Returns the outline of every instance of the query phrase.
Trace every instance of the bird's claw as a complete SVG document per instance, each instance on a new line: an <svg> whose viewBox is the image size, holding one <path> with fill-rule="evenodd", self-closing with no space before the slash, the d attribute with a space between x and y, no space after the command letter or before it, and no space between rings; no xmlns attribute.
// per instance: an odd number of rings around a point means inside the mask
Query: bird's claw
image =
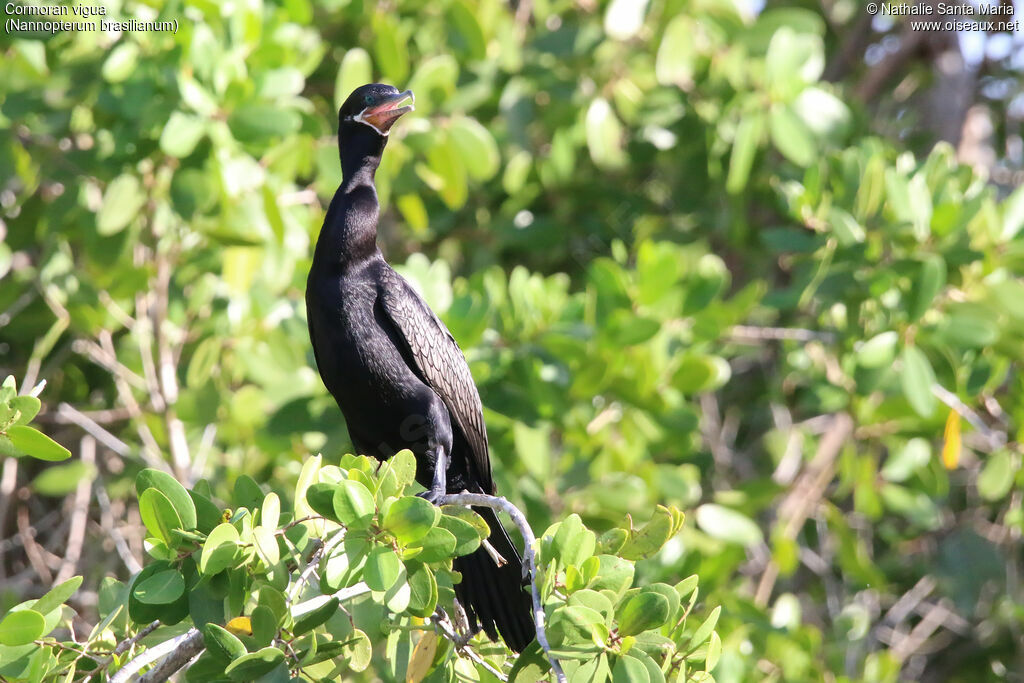
<svg viewBox="0 0 1024 683"><path fill-rule="evenodd" d="M442 490L429 489L415 495L422 498L434 505L438 505L440 500L446 493Z"/></svg>

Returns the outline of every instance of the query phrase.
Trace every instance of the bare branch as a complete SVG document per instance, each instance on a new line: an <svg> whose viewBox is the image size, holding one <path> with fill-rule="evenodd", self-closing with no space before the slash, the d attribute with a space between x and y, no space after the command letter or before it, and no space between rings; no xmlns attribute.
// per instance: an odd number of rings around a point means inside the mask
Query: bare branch
<svg viewBox="0 0 1024 683"><path fill-rule="evenodd" d="M821 439L815 456L797 479L787 496L779 506L778 517L783 523L782 532L787 539L795 539L801 527L819 503L835 473L835 462L842 448L853 429L853 422L849 415L842 412L833 416L830 426ZM764 571L758 584L754 598L755 603L760 606L766 605L770 597L780 570L774 561L770 561Z"/></svg>
<svg viewBox="0 0 1024 683"><path fill-rule="evenodd" d="M545 627L545 617L537 579L535 552L534 547L536 539L523 513L509 501L502 497L470 493L443 495L437 503L441 505L459 505L487 507L497 511L504 511L509 515L524 539L524 558L529 575L533 605L534 623L538 642L546 655L559 683L563 683L567 680L558 660L551 653Z"/></svg>
<svg viewBox="0 0 1024 683"><path fill-rule="evenodd" d="M166 681L169 677L202 651L205 646L201 632L192 627L185 633L147 649L128 662L109 679L109 683L125 683L142 669L152 663L159 661L157 665L143 676L139 677L137 681Z"/></svg>
<svg viewBox="0 0 1024 683"><path fill-rule="evenodd" d="M983 421L979 415L963 402L954 394L935 382L932 386L932 392L936 397L966 420L976 431L980 433L987 443L990 450L995 450L1005 445L1007 441L1007 435L1003 432L993 430Z"/></svg>
<svg viewBox="0 0 1024 683"><path fill-rule="evenodd" d="M445 637L453 643L458 654L466 656L472 661L486 669L492 675L499 680L503 681L507 681L508 677L490 664L471 648L459 637L450 621L443 611L439 610L434 617L433 622Z"/></svg>
<svg viewBox="0 0 1024 683"><path fill-rule="evenodd" d="M836 334L829 332L824 332L798 328L763 327L740 325L735 325L729 331L730 341L736 343L744 343L766 341L796 341L800 342L817 341L825 343L833 343L836 339Z"/></svg>
<svg viewBox="0 0 1024 683"><path fill-rule="evenodd" d="M73 576L77 567L81 555L88 518L88 512L92 486L91 477L83 477L76 488L71 515L67 546L64 558L55 580L55 584L60 584ZM89 468L95 463L96 447L96 440L88 434L82 437L80 444L80 461Z"/></svg>

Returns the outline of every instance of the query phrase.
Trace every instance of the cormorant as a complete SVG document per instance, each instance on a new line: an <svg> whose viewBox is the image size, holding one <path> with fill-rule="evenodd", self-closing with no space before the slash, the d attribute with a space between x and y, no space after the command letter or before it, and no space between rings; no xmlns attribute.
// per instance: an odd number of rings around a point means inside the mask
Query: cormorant
<svg viewBox="0 0 1024 683"><path fill-rule="evenodd" d="M416 480L429 490L423 495L434 503L445 493L469 492L494 494L482 405L465 358L450 332L412 287L388 265L376 244L379 205L373 178L395 120L412 109L413 94L381 83L357 87L340 108L338 137L343 179L329 206L317 243L307 282L306 299L309 332L319 373L344 415L355 449L383 461L401 449L410 448L417 460ZM523 589L522 560L491 508L474 508L490 526L489 544L505 562L501 566L485 547L453 561L462 578L455 591L475 632L481 627L495 641L499 632L511 649L520 653L535 636L530 597Z"/></svg>

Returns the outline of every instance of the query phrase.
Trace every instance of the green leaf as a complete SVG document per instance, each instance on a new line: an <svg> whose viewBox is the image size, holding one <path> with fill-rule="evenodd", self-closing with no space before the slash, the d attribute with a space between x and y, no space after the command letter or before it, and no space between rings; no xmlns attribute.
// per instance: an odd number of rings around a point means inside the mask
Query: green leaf
<svg viewBox="0 0 1024 683"><path fill-rule="evenodd" d="M591 103L587 111L585 122L586 139L591 158L597 166L606 169L615 169L623 167L626 163L627 159L623 146L624 129L612 109L608 101L603 98L596 98Z"/></svg>
<svg viewBox="0 0 1024 683"><path fill-rule="evenodd" d="M244 507L250 510L254 510L260 506L265 497L265 495L257 482L251 476L243 474L236 478L233 486L232 499L237 506Z"/></svg>
<svg viewBox="0 0 1024 683"><path fill-rule="evenodd" d="M802 167L808 167L814 160L817 153L817 143L811 131L801 118L788 105L778 103L772 107L769 119L769 128L771 137L776 149L792 162Z"/></svg>
<svg viewBox="0 0 1024 683"><path fill-rule="evenodd" d="M228 523L222 523L212 530L203 546L199 567L203 574L211 575L219 572L234 565L239 535L234 526Z"/></svg>
<svg viewBox="0 0 1024 683"><path fill-rule="evenodd" d="M578 514L574 513L560 523L550 542L551 552L560 560L563 565L580 565L583 561L592 556L596 548L596 535L591 531L585 528Z"/></svg>
<svg viewBox="0 0 1024 683"><path fill-rule="evenodd" d="M340 482L335 488L332 498L333 509L336 517L342 524L350 528L357 529L367 528L372 520L375 509L374 498L365 485L353 480L347 479Z"/></svg>
<svg viewBox="0 0 1024 683"><path fill-rule="evenodd" d="M279 526L280 514L280 499L276 493L270 491L266 496L260 509L260 525L272 530L276 530Z"/></svg>
<svg viewBox="0 0 1024 683"><path fill-rule="evenodd" d="M927 184L925 176L919 172L913 176L907 185L908 194L907 199L915 235L918 240L923 242L929 237L933 208L932 196Z"/></svg>
<svg viewBox="0 0 1024 683"><path fill-rule="evenodd" d="M359 629L355 629L355 631L350 635L346 644L346 653L345 657L348 667L357 672L362 672L368 667L371 661L372 651L372 643L365 633Z"/></svg>
<svg viewBox="0 0 1024 683"><path fill-rule="evenodd" d="M18 413L15 419L15 424L26 425L38 414L41 408L41 400L35 396L25 395L10 398L9 407Z"/></svg>
<svg viewBox="0 0 1024 683"><path fill-rule="evenodd" d="M128 611L130 619L137 624L146 624L158 618L164 625L174 625L189 615L189 606L187 597L183 595L172 603L163 605L149 605L139 600L134 591L135 587L146 581L149 577L167 570L174 569L170 563L166 561L159 560L146 566L139 574L135 576L128 590ZM190 558L186 558L181 566L194 573L194 564Z"/></svg>
<svg viewBox="0 0 1024 683"><path fill-rule="evenodd" d="M548 629L548 633L553 645L558 648L577 648L587 650L597 650L599 646L595 641L598 625L604 625L604 618L602 614L588 607L581 605L563 605L554 610L550 618Z"/></svg>
<svg viewBox="0 0 1024 683"><path fill-rule="evenodd" d="M917 471L926 466L932 458L932 451L929 442L922 438L912 438L903 447L896 452L889 455L880 472L881 476L888 481L895 482L905 481Z"/></svg>
<svg viewBox="0 0 1024 683"><path fill-rule="evenodd" d="M414 616L426 618L432 615L436 609L438 598L438 588L436 579L430 568L421 564L408 578L408 583L410 590L410 598L408 608L408 612Z"/></svg>
<svg viewBox="0 0 1024 683"><path fill-rule="evenodd" d="M274 531L269 528L263 526L259 526L253 529L253 542L258 554L265 566L269 569L273 568L280 560L280 551Z"/></svg>
<svg viewBox="0 0 1024 683"><path fill-rule="evenodd" d="M225 672L232 680L241 681L252 681L270 672L283 662L285 658L285 653L276 648L267 646L256 652L246 654L236 659L226 667Z"/></svg>
<svg viewBox="0 0 1024 683"><path fill-rule="evenodd" d="M650 683L650 679L647 668L642 661L628 654L618 656L612 670L612 683Z"/></svg>
<svg viewBox="0 0 1024 683"><path fill-rule="evenodd" d="M383 527L393 533L400 543L409 544L419 540L433 527L437 524L441 516L441 510L423 498L412 496L407 496L394 501L388 508L381 523Z"/></svg>
<svg viewBox="0 0 1024 683"><path fill-rule="evenodd" d="M519 460L530 474L540 481L546 480L549 476L552 459L551 452L551 431L550 426L543 425L537 426L531 426L517 420L512 427L515 450Z"/></svg>
<svg viewBox="0 0 1024 683"><path fill-rule="evenodd" d="M15 425L7 429L7 436L15 448L37 459L54 462L65 460L71 456L70 451L35 429L25 425Z"/></svg>
<svg viewBox="0 0 1024 683"><path fill-rule="evenodd" d="M373 15L372 23L373 47L376 64L391 83L401 83L406 80L409 70L409 60L406 37L400 34L398 20L389 13L380 11Z"/></svg>
<svg viewBox="0 0 1024 683"><path fill-rule="evenodd" d="M117 233L124 229L139 212L145 203L146 198L139 181L134 175L122 174L112 181L107 187L102 201L102 205L97 215L97 230L101 236L109 236Z"/></svg>
<svg viewBox="0 0 1024 683"><path fill-rule="evenodd" d="M895 358L899 338L897 333L893 331L883 332L856 346L855 357L860 366L866 368L878 368L890 366Z"/></svg>
<svg viewBox="0 0 1024 683"><path fill-rule="evenodd" d="M37 611L25 609L27 610L10 611L0 622L0 644L10 646L26 645L41 637L45 631L45 618Z"/></svg>
<svg viewBox="0 0 1024 683"><path fill-rule="evenodd" d="M175 509L168 498L154 487L143 491L139 499L139 511L144 525L151 535L161 541L170 549L180 544L178 537L172 533L175 529L183 529L183 524Z"/></svg>
<svg viewBox="0 0 1024 683"><path fill-rule="evenodd" d="M200 117L175 110L170 116L160 136L159 143L162 151L172 157L181 158L189 156L194 150L206 131L205 122Z"/></svg>
<svg viewBox="0 0 1024 683"><path fill-rule="evenodd" d="M222 511L208 498L202 494L191 489L187 491L195 507L197 516L196 529L206 535L222 522Z"/></svg>
<svg viewBox="0 0 1024 683"><path fill-rule="evenodd" d="M452 553L455 557L466 555L474 551L480 546L482 538L489 534L489 530L484 531L482 536L480 529L463 518L444 514L439 520L437 526L448 531L456 538L457 544ZM481 523L486 527L486 523L480 518Z"/></svg>
<svg viewBox="0 0 1024 683"><path fill-rule="evenodd" d="M485 181L495 176L499 169L501 158L497 144L489 131L475 119L463 116L454 118L450 123L448 129L449 136L462 158L463 163L470 177L479 181Z"/></svg>
<svg viewBox="0 0 1024 683"><path fill-rule="evenodd" d="M34 492L40 495L55 497L62 497L75 490L82 481L91 481L95 478L96 472L95 466L77 460L67 464L52 466L44 470L32 481L31 486Z"/></svg>
<svg viewBox="0 0 1024 683"><path fill-rule="evenodd" d="M774 92L787 100L802 90L804 85L817 81L824 68L824 46L820 36L803 33L798 33L788 26L783 26L777 30L771 38L765 60L765 77Z"/></svg>
<svg viewBox="0 0 1024 683"><path fill-rule="evenodd" d="M988 312L981 307L965 304L960 307L950 310L950 316L940 327L937 332L940 338L951 345L961 348L985 348L995 343L999 336L999 329L995 312Z"/></svg>
<svg viewBox="0 0 1024 683"><path fill-rule="evenodd" d="M481 60L485 58L487 45L483 30L477 16L479 9L473 9L463 0L455 0L448 5L448 11L447 15L449 26L456 33L455 47L462 48L461 52L470 60Z"/></svg>
<svg viewBox="0 0 1024 683"><path fill-rule="evenodd" d="M334 508L334 496L338 485L319 482L311 485L305 490L305 499L312 512L332 520L338 521Z"/></svg>
<svg viewBox="0 0 1024 683"><path fill-rule="evenodd" d="M627 590L632 583L635 569L633 563L618 557L610 555L598 555L599 567L597 576L589 587L594 590L609 590L620 598Z"/></svg>
<svg viewBox="0 0 1024 683"><path fill-rule="evenodd" d="M1024 186L1020 186L1002 203L1002 227L1000 236L1002 240L1008 242L1016 237L1024 227Z"/></svg>
<svg viewBox="0 0 1024 683"><path fill-rule="evenodd" d="M696 523L707 534L720 540L749 547L760 543L763 539L763 534L759 526L747 516L735 510L717 504L709 503L699 507L696 512Z"/></svg>
<svg viewBox="0 0 1024 683"><path fill-rule="evenodd" d="M301 116L294 110L270 105L249 102L236 108L229 116L227 122L234 137L238 140L245 143L264 144L272 140L287 136L299 130L302 122Z"/></svg>
<svg viewBox="0 0 1024 683"><path fill-rule="evenodd" d="M136 70L138 64L139 50L138 44L130 41L127 37L112 49L102 67L101 72L104 79L112 83L124 81Z"/></svg>
<svg viewBox="0 0 1024 683"><path fill-rule="evenodd" d="M417 167L424 182L437 192L450 210L458 209L464 205L468 196L467 171L457 148L449 135L443 135L436 138L435 144L431 145L427 152L427 165Z"/></svg>
<svg viewBox="0 0 1024 683"><path fill-rule="evenodd" d="M219 362L222 346L222 340L212 336L204 339L197 345L188 366L186 377L186 386L193 388L201 388L208 382Z"/></svg>
<svg viewBox="0 0 1024 683"><path fill-rule="evenodd" d="M252 640L257 647L264 647L270 645L277 634L278 630L278 619L268 605L257 605L252 611L250 621L253 633Z"/></svg>
<svg viewBox="0 0 1024 683"><path fill-rule="evenodd" d="M946 265L944 259L936 254L929 254L922 258L919 272L912 286L910 304L907 312L910 323L916 321L930 308L933 301L946 283Z"/></svg>
<svg viewBox="0 0 1024 683"><path fill-rule="evenodd" d="M991 296L995 303L1011 317L1016 320L1024 320L1024 283L1016 279L1009 279L991 285L990 290Z"/></svg>
<svg viewBox="0 0 1024 683"><path fill-rule="evenodd" d="M171 603L181 597L185 589L184 578L179 570L170 569L155 574L133 586L132 593L140 602L151 605L163 605Z"/></svg>
<svg viewBox="0 0 1024 683"><path fill-rule="evenodd" d="M389 590L395 583L403 569L402 561L392 549L381 546L374 546L368 555L364 569L364 580L371 590L383 592Z"/></svg>
<svg viewBox="0 0 1024 683"><path fill-rule="evenodd" d="M326 585L332 590L336 590L353 585L361 576L369 551L369 547L365 538L348 535L341 546L336 547L321 567L321 576Z"/></svg>
<svg viewBox="0 0 1024 683"><path fill-rule="evenodd" d="M854 217L847 212L834 206L829 212L828 222L833 234L835 235L840 245L845 247L864 242L866 235L864 228L858 223Z"/></svg>
<svg viewBox="0 0 1024 683"><path fill-rule="evenodd" d="M174 477L167 473L156 469L148 468L141 471L137 476L135 481L136 491L141 496L145 490L152 488L157 490L165 496L172 504L181 521L183 530L191 530L196 528L197 520L196 508L189 493Z"/></svg>
<svg viewBox="0 0 1024 683"><path fill-rule="evenodd" d="M341 61L335 82L334 106L336 110L340 108L349 94L361 85L372 82L372 62L369 54L362 48L356 47L347 51Z"/></svg>
<svg viewBox="0 0 1024 683"><path fill-rule="evenodd" d="M729 168L726 184L726 190L731 194L737 194L743 191L746 187L754 159L764 134L766 118L762 111L754 111L745 113L737 128L730 157Z"/></svg>
<svg viewBox="0 0 1024 683"><path fill-rule="evenodd" d="M635 635L647 630L658 628L664 624L669 617L671 605L668 599L658 591L643 590L628 597L616 611L619 633L624 636Z"/></svg>
<svg viewBox="0 0 1024 683"><path fill-rule="evenodd" d="M691 638L688 646L690 650L695 649L701 645L709 638L717 623L721 612L721 605L714 608L705 621L700 625Z"/></svg>
<svg viewBox="0 0 1024 683"><path fill-rule="evenodd" d="M52 588L32 605L32 609L44 615L48 614L59 607L64 603L76 592L83 582L83 576L75 576Z"/></svg>
<svg viewBox="0 0 1024 683"><path fill-rule="evenodd" d="M934 372L925 354L915 346L907 346L902 353L902 364L900 375L903 393L914 410L922 417L927 418L932 416L935 410L936 400L932 392L932 387L935 383L935 377Z"/></svg>
<svg viewBox="0 0 1024 683"><path fill-rule="evenodd" d="M718 633L713 631L710 636L705 661L705 670L711 672L717 665L720 659L722 652L722 642Z"/></svg>
<svg viewBox="0 0 1024 683"><path fill-rule="evenodd" d="M294 626L292 630L294 635L298 636L309 632L327 622L337 611L339 604L339 599L332 597L311 611L296 618Z"/></svg>
<svg viewBox="0 0 1024 683"><path fill-rule="evenodd" d="M811 86L802 90L792 104L793 109L814 136L822 140L840 144L849 133L853 119L850 109L840 98L820 88ZM882 192L882 179L879 175L877 186L869 188L869 192ZM869 199L871 195L865 195Z"/></svg>
<svg viewBox="0 0 1024 683"><path fill-rule="evenodd" d="M670 514L659 511L644 527L631 533L627 541L619 550L619 555L625 559L634 561L651 557L661 549L673 534L672 519Z"/></svg>
<svg viewBox="0 0 1024 683"><path fill-rule="evenodd" d="M216 653L229 660L234 660L248 653L241 640L221 626L213 623L208 623L202 630L207 649L212 652Z"/></svg>
<svg viewBox="0 0 1024 683"><path fill-rule="evenodd" d="M663 34L658 48L655 71L659 83L663 85L675 85L688 89L693 83L697 50L694 45L693 37L700 29L696 25L693 17L680 13L669 22Z"/></svg>
<svg viewBox="0 0 1024 683"><path fill-rule="evenodd" d="M1015 469L1013 463L1011 454L1005 450L999 450L989 456L977 480L977 489L982 498L988 501L995 501L1004 498L1012 487L1014 482Z"/></svg>

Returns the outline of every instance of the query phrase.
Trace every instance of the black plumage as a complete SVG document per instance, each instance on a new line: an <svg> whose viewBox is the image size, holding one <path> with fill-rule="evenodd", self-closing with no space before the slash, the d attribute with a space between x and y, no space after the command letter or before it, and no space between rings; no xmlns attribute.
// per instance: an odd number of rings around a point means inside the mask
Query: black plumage
<svg viewBox="0 0 1024 683"><path fill-rule="evenodd" d="M345 416L352 442L359 452L384 460L403 448L410 448L417 459L417 481L429 489L426 498L435 501L446 492L495 493L481 402L463 354L447 328L410 285L387 264L376 244L379 205L373 179L394 121L413 107L403 104L413 96L387 85L369 84L352 92L339 111L339 148L344 179L330 204L318 239L307 283L306 300L310 337L320 375ZM500 634L513 650L522 651L534 636L530 598L524 590L521 558L492 510L475 507L491 527L490 544L506 562L500 566L484 547L455 561L454 568L463 575L455 590L474 628L481 627L494 640Z"/></svg>

